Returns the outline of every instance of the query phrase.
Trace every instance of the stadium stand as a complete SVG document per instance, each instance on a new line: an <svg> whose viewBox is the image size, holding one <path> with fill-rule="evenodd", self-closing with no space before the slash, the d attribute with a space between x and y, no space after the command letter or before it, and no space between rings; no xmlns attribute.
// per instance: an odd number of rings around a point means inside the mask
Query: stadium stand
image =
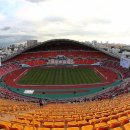
<svg viewBox="0 0 130 130"><path fill-rule="evenodd" d="M32 103L20 102L16 101L1 99L0 109L1 111L0 128L5 128L11 130L11 128L16 128L20 130L24 129L25 130L35 129L42 130L66 130L64 129L71 130L110 130L108 129L115 130L129 130L130 126L129 120L130 116L130 108L129 104L130 96L129 94L124 94L119 96L112 99L107 99L99 101L95 101L84 103L84 102L73 104L72 103L64 104L59 103L57 104L49 104L39 108L38 106ZM9 114L10 116L10 120L8 120L2 115L6 115L7 114L9 118Z"/></svg>
<svg viewBox="0 0 130 130"><path fill-rule="evenodd" d="M109 61L104 61L102 65L106 67L112 68L120 72L122 76L123 79L130 77L130 70L128 69L124 69L126 68L121 67L119 61L117 62L118 61L113 61L109 60L111 61L107 60Z"/></svg>
<svg viewBox="0 0 130 130"><path fill-rule="evenodd" d="M15 61L19 61L28 59L41 58L45 58L56 57L58 55L63 55L67 57L67 56L70 57L70 56L74 58L80 58L78 57L83 58L89 58L93 57L91 58L103 59L110 58L110 59L112 58L100 52L96 51L78 51L74 50L76 51L70 50L72 51L67 51L63 50L65 51L49 51L33 52L27 52L17 56L17 57L14 58L9 60L10 62Z"/></svg>
<svg viewBox="0 0 130 130"><path fill-rule="evenodd" d="M25 64L32 66L32 67L37 66L38 66L46 64L46 61L42 59L34 59L36 60L31 60L23 61L20 63Z"/></svg>
<svg viewBox="0 0 130 130"><path fill-rule="evenodd" d="M1 67L0 68L0 78L4 75L5 75L10 72L12 71L20 68L20 65L13 63L7 63L9 64L5 64Z"/></svg>
<svg viewBox="0 0 130 130"><path fill-rule="evenodd" d="M0 129L9 130L130 130L130 92L130 84L129 80L130 76L130 70L121 67L119 63L119 59L116 59L97 50L88 46L73 41L67 40L53 40L44 43L28 50L6 61L2 62L2 66L0 68ZM89 95L82 95L82 92L80 97L76 97L76 92L78 92L78 89L86 89L89 85L89 90L91 87L91 83L87 86L83 85L75 85L73 90L68 90L75 96L71 98L50 100L52 99L42 99L31 96L27 96L24 92L24 87L28 87L25 89L32 89L31 86L20 86L14 82L27 70L33 67L34 68L38 66L42 67L47 66L48 60L52 58L54 59L60 56L64 56L62 57L73 59L72 65L73 68L78 65L82 68L88 66L105 79L100 83L92 85L92 89L97 90L96 86L107 85L106 89L104 86L99 89L101 90ZM70 86L59 85L54 87L53 90L58 89L59 94L63 90L67 90ZM42 89L37 88L39 92L43 89L45 90L49 89L49 92L52 91L47 84L47 86L39 87ZM23 68L22 64L30 65L29 67ZM43 106L38 105L40 100L42 100ZM114 85L110 87L108 83L114 83ZM42 96L47 95L43 90ZM57 67L52 65L48 67ZM38 86L33 86L33 89ZM58 66L61 68L64 66ZM100 64L94 65L96 63ZM119 83L114 82L116 81L119 82Z"/></svg>

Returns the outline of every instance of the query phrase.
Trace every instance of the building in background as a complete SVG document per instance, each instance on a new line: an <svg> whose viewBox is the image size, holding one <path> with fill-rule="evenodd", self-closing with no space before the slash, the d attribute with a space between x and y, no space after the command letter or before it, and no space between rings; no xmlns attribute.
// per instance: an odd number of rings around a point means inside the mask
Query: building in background
<svg viewBox="0 0 130 130"><path fill-rule="evenodd" d="M26 46L29 47L34 46L38 44L37 40L27 40Z"/></svg>

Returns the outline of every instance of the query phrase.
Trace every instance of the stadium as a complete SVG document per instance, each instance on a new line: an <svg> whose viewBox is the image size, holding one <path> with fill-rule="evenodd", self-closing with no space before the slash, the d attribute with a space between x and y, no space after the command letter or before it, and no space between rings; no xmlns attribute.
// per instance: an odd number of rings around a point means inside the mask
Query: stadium
<svg viewBox="0 0 130 130"><path fill-rule="evenodd" d="M130 115L130 109L129 102L130 98L129 91L129 86L130 70L121 66L127 66L127 62L128 58L121 58L101 50L94 46L77 41L68 39L52 39L30 47L14 55L8 57L2 61L0 69L0 95L1 99L0 113L1 117L0 122L0 129L13 130L130 130L130 125L129 121Z"/></svg>

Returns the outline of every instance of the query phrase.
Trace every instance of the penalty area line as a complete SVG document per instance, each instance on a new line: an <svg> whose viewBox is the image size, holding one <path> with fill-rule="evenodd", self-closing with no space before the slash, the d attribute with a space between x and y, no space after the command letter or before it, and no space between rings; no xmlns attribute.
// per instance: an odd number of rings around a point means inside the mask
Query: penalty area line
<svg viewBox="0 0 130 130"><path fill-rule="evenodd" d="M21 76L26 74L28 70L27 68L25 71L24 71L17 77L13 80L14 82L18 80Z"/></svg>

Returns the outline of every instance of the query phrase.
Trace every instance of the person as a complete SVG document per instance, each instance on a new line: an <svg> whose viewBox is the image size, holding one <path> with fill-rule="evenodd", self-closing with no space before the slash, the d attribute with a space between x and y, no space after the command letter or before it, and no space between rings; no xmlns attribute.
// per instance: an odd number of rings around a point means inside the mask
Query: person
<svg viewBox="0 0 130 130"><path fill-rule="evenodd" d="M42 106L43 106L43 102L41 98L39 101L39 105Z"/></svg>

